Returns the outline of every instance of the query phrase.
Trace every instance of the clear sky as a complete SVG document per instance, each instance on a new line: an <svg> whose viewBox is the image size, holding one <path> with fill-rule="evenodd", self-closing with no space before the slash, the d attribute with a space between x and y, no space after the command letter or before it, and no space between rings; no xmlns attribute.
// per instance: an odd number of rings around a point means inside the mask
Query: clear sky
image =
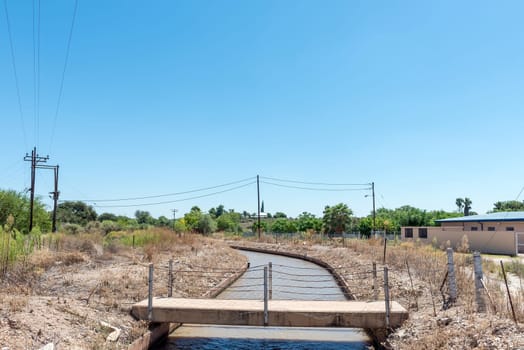
<svg viewBox="0 0 524 350"><path fill-rule="evenodd" d="M522 155L524 120L524 1L268 1L197 1L79 0L68 52L67 46L76 0L46 1L6 0L0 11L0 188L22 191L30 186L29 163L22 159L35 145L40 155L50 155L49 165L59 164L61 200L92 199L98 213L110 212L132 216L136 209L170 217L176 207L181 215L195 205L205 210L220 204L238 211L257 212L255 175L305 182L361 184L375 182L377 208L410 205L424 209L455 210L456 197L470 197L473 210L482 213L492 209L494 201L517 199L524 184ZM294 217L305 210L321 216L324 206L345 202L359 217L370 213L372 206L370 191L312 191L261 183L261 196L267 212L282 211ZM131 201L103 202L99 200L163 195L225 184L249 178L246 182L205 191ZM53 190L51 170L38 170L36 192L50 205L47 193ZM207 197L155 205L128 207L101 207L175 201L234 188L245 184L242 188ZM369 186L315 186L320 188L363 189ZM9 34L12 40L17 79L14 73ZM59 94L67 53L68 57L60 100ZM287 182L282 184L305 188L314 186ZM18 105L17 82L19 87L22 114Z"/></svg>

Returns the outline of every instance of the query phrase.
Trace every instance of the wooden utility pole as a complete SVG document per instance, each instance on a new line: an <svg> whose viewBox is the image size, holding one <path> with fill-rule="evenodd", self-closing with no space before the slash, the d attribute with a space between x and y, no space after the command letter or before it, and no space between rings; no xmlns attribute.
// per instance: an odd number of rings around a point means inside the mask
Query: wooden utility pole
<svg viewBox="0 0 524 350"><path fill-rule="evenodd" d="M372 213L373 217L373 236L375 235L376 231L376 217L375 200L375 191L374 182L371 183L372 187L372 193L373 211ZM384 237L385 239L385 236Z"/></svg>
<svg viewBox="0 0 524 350"><path fill-rule="evenodd" d="M57 211L57 206L59 197L58 184L59 166L57 165L51 168L55 169L54 170L54 191L50 193L52 195L53 203L52 227L52 231L53 233L57 231L56 221Z"/></svg>
<svg viewBox="0 0 524 350"><path fill-rule="evenodd" d="M31 161L31 178L30 199L30 203L29 226L29 232L31 232L33 228L33 217L34 203L36 172L37 165L40 163L46 163L50 156L44 157L40 157L37 153L35 146L32 151L30 156L26 153L25 158L24 156L24 161Z"/></svg>
<svg viewBox="0 0 524 350"><path fill-rule="evenodd" d="M258 238L260 241L261 235L261 222L260 209L261 211L260 202L260 194L259 179L259 175L257 175L257 188L258 206L258 228Z"/></svg>

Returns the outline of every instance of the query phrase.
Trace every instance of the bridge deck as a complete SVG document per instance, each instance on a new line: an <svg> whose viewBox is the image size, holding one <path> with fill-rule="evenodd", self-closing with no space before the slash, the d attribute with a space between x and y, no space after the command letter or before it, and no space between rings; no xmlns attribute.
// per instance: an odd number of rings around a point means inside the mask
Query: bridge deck
<svg viewBox="0 0 524 350"><path fill-rule="evenodd" d="M385 301L368 302L352 301L308 301L286 300L268 300L268 326L307 327L348 327L378 329L385 327ZM210 299L162 298L153 298L152 322L158 322L233 325L264 326L264 302L260 300L232 300ZM390 327L400 326L408 317L408 313L398 302L390 302ZM137 319L148 320L148 301L144 300L132 306L132 313Z"/></svg>

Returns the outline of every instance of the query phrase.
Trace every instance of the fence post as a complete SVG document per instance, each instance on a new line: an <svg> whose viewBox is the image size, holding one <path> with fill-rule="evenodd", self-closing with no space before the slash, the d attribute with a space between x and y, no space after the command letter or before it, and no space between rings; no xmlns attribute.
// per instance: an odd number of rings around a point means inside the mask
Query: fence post
<svg viewBox="0 0 524 350"><path fill-rule="evenodd" d="M385 318L386 330L390 328L390 306L389 293L388 272L388 268L386 265L384 268L384 285L385 305L385 309L386 313Z"/></svg>
<svg viewBox="0 0 524 350"><path fill-rule="evenodd" d="M173 259L170 259L169 261L169 265L168 284L168 297L172 297L173 279Z"/></svg>
<svg viewBox="0 0 524 350"><path fill-rule="evenodd" d="M453 249L451 248L447 248L446 253L447 251L447 256L448 280L449 290L450 302L452 303L456 301L457 295L457 287L455 273L454 268L453 253Z"/></svg>
<svg viewBox="0 0 524 350"><path fill-rule="evenodd" d="M148 295L148 320L150 321L152 320L153 302L153 276L154 270L153 263L149 263L149 268Z"/></svg>
<svg viewBox="0 0 524 350"><path fill-rule="evenodd" d="M388 238L384 237L384 243L383 258L383 263L385 266L386 262L386 255L387 243L387 239Z"/></svg>
<svg viewBox="0 0 524 350"><path fill-rule="evenodd" d="M268 285L269 289L268 294L269 292L268 297L270 301L272 298L272 262L269 262L269 276Z"/></svg>
<svg viewBox="0 0 524 350"><path fill-rule="evenodd" d="M264 266L264 326L268 326L268 267L266 266Z"/></svg>
<svg viewBox="0 0 524 350"><path fill-rule="evenodd" d="M482 263L480 252L476 251L473 254L474 269L475 281L475 291L477 307L477 312L485 312L486 310L485 301L483 297L483 291L482 276L483 278Z"/></svg>
<svg viewBox="0 0 524 350"><path fill-rule="evenodd" d="M373 262L373 287L374 299L375 301L378 300L378 295L377 278L377 269L376 262Z"/></svg>
<svg viewBox="0 0 524 350"><path fill-rule="evenodd" d="M500 263L502 271L504 278L505 284L512 313L515 324L519 325L518 324L518 321L516 316L512 300L511 294L509 288L505 271L503 262L500 259Z"/></svg>

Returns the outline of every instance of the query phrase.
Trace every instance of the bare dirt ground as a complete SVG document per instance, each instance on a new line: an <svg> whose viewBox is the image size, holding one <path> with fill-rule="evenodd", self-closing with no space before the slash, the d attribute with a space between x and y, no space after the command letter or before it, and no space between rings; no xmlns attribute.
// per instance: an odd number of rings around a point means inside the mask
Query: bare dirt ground
<svg viewBox="0 0 524 350"><path fill-rule="evenodd" d="M55 349L126 349L129 344L145 332L148 324L133 320L129 313L131 305L147 296L148 263L155 263L155 296L167 294L167 262L173 258L175 270L195 273L179 273L175 275L174 296L200 297L246 265L246 259L221 240L189 235L167 244L134 249L112 246L106 247L90 242L81 242L74 247L53 251L44 248L36 252L2 279L0 293L0 349L39 349L51 343ZM443 251L421 251L418 247L388 247L387 260L392 298L410 310L410 317L403 326L390 334L383 346L393 349L524 349L524 325L513 322L504 294L492 286L486 312L477 313L468 259L457 258L457 281L459 292L458 301L448 309L443 310L443 300L446 296L439 289L445 273L445 260ZM357 241L317 243L297 240L278 244L240 241L234 243L301 254L317 258L329 263L346 281L354 295L360 300L373 300L375 293L371 269L373 261L378 265L377 294L382 299L383 247L378 243ZM524 309L521 288L515 294L518 320L524 320ZM214 273L196 273L206 268L216 269Z"/></svg>
<svg viewBox="0 0 524 350"><path fill-rule="evenodd" d="M13 270L2 280L0 292L0 349L39 349L49 344L53 344L54 349L123 349L146 331L147 323L133 320L129 312L132 304L147 297L148 286L148 263L155 262L155 295L167 295L167 267L169 259L174 259L174 269L198 270L200 265L237 271L246 264L245 258L221 242L194 236L183 238L176 244L163 247L148 247L144 249L120 248L111 247L106 249L96 245L84 251L65 251L57 252L43 249L34 253L24 265ZM185 296L199 296L225 279L232 273L225 270L220 273L202 275L188 274L177 276L174 282L174 295Z"/></svg>

